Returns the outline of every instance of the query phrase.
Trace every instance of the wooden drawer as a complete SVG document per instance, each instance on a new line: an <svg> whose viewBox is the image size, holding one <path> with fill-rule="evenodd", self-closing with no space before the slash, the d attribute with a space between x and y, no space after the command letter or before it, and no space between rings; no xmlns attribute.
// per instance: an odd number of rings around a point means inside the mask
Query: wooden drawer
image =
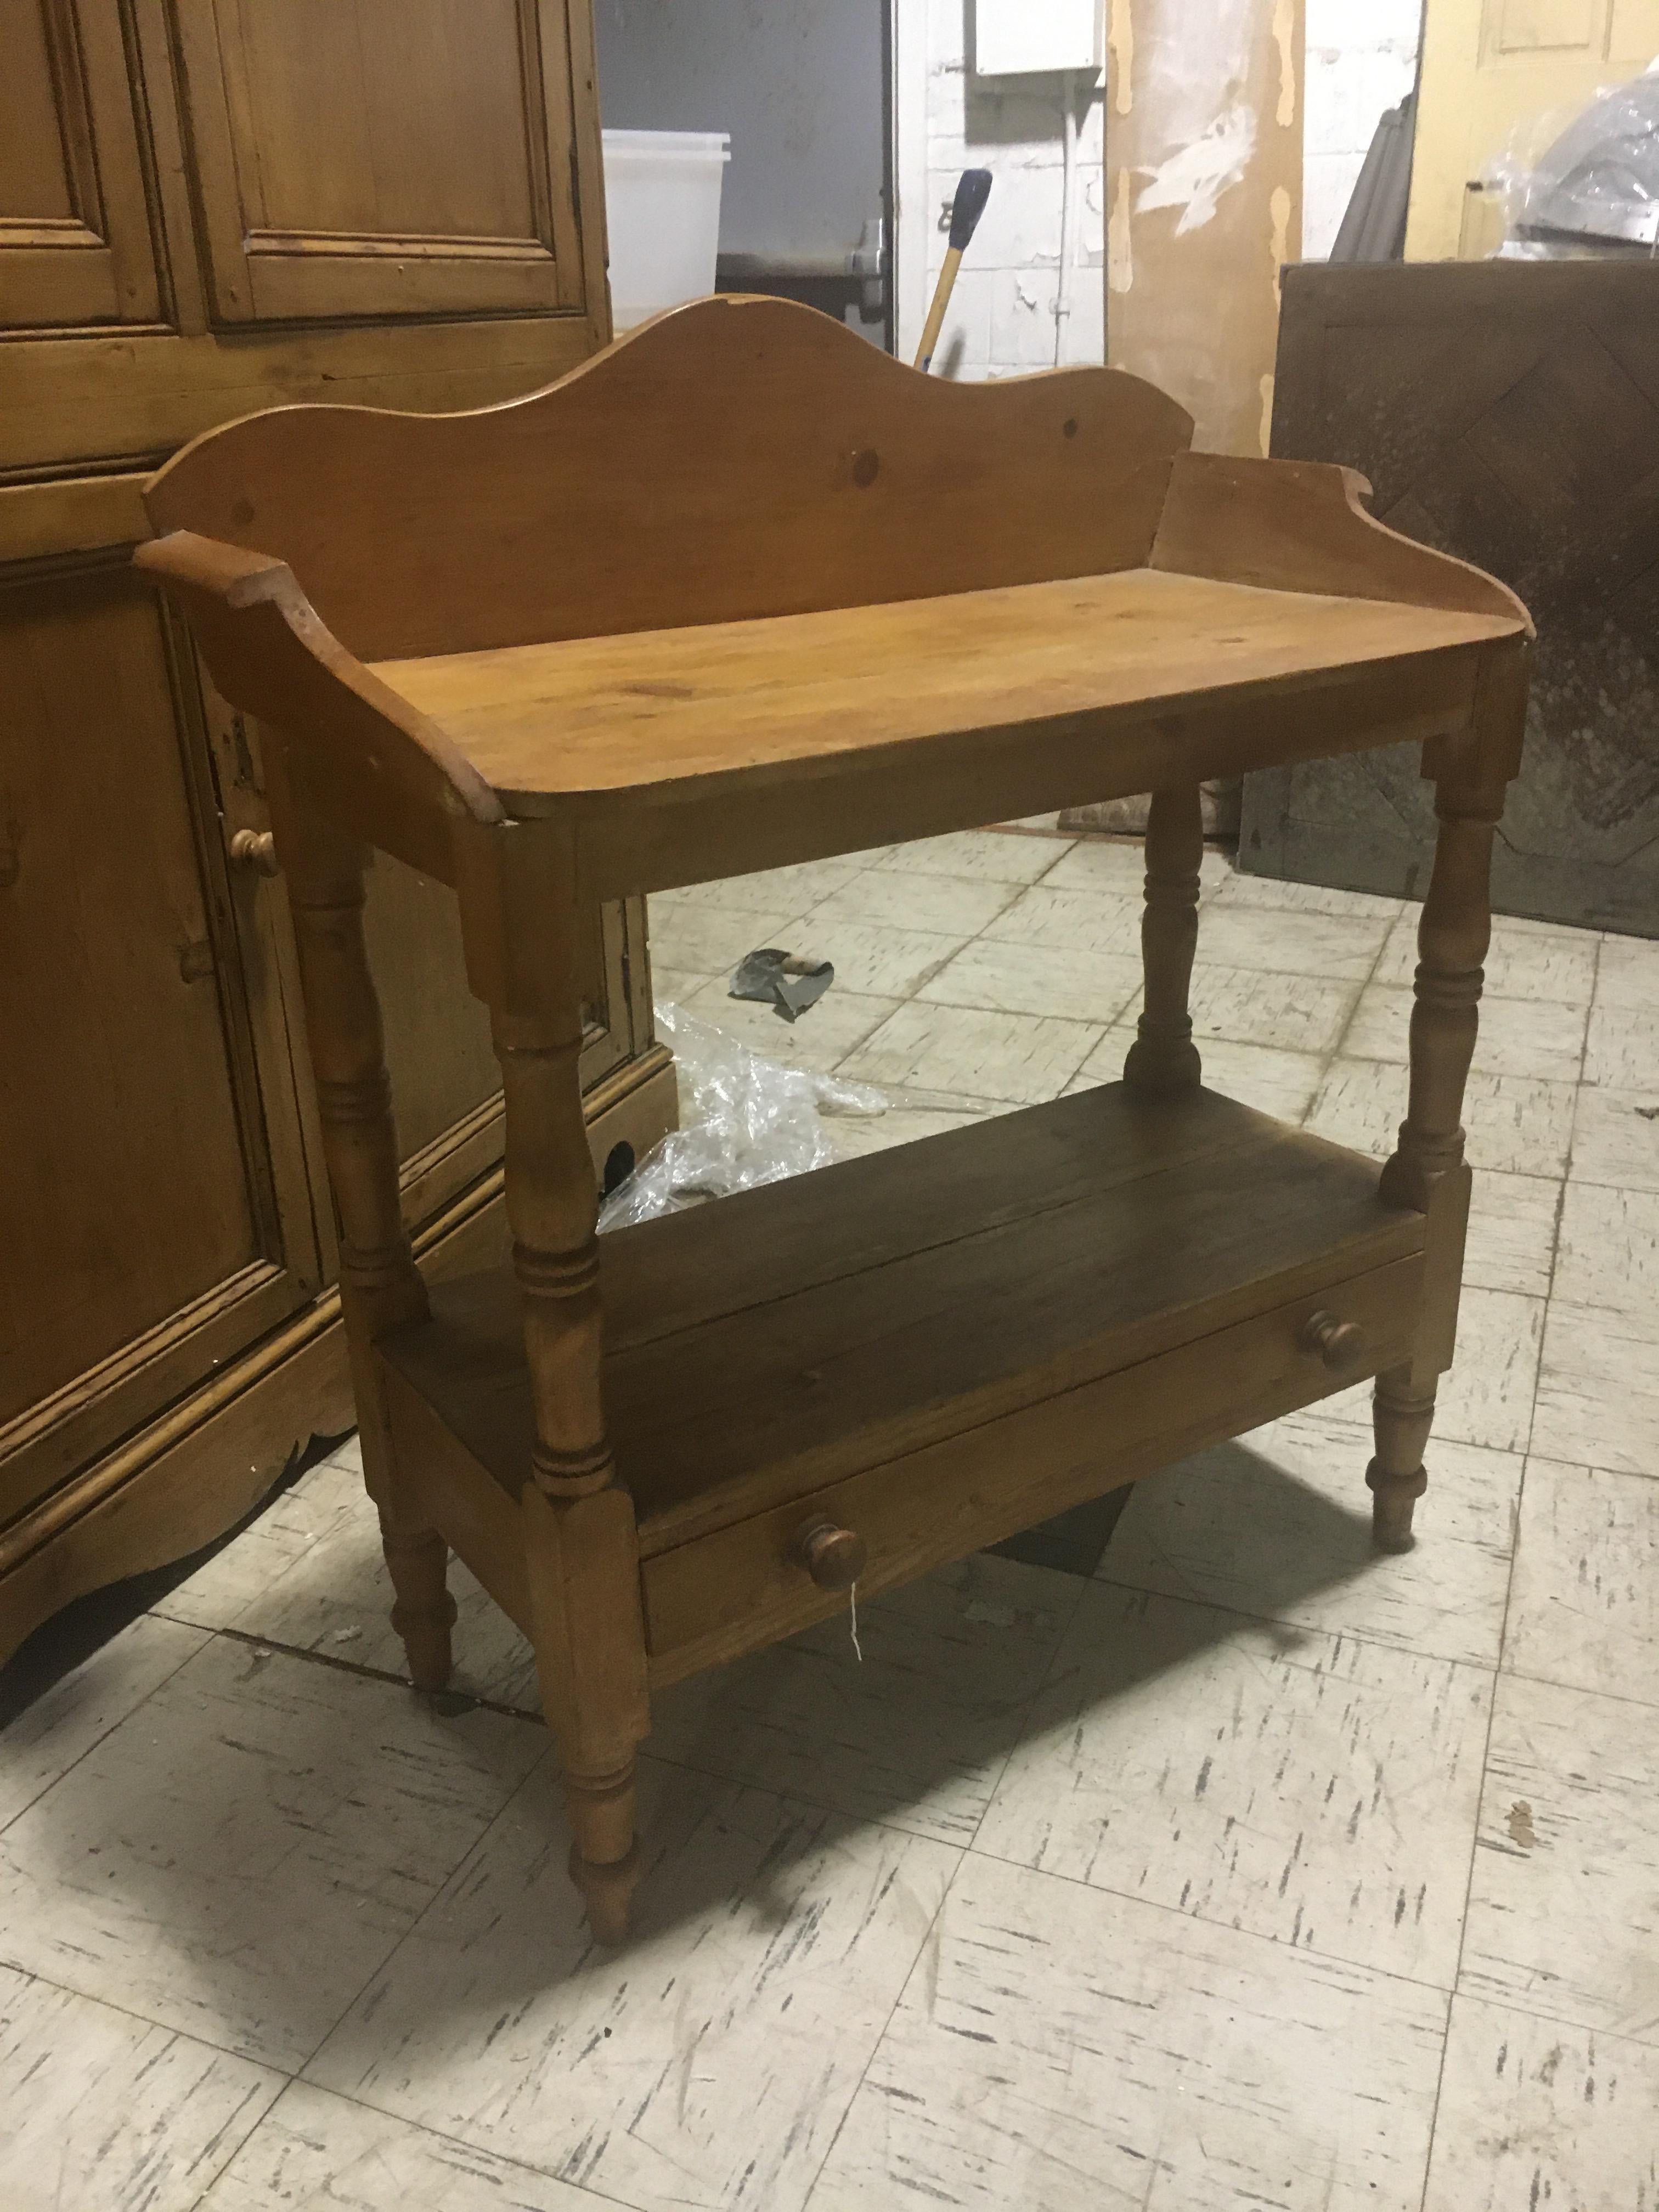
<svg viewBox="0 0 1659 2212"><path fill-rule="evenodd" d="M819 1591L794 1553L798 1534L810 1522L824 1518L857 1531L868 1548L860 1590L873 1595L1215 1443L1356 1383L1407 1359L1422 1305L1423 1261L1418 1255L1368 1272L970 1431L863 1471L732 1526L646 1559L641 1569L652 1681L661 1685L772 1642L846 1607L846 1595ZM1359 1326L1363 1352L1334 1376L1300 1340L1304 1324L1319 1310ZM1357 1429L1353 1445L1356 1511L1361 1510L1366 1443Z"/></svg>

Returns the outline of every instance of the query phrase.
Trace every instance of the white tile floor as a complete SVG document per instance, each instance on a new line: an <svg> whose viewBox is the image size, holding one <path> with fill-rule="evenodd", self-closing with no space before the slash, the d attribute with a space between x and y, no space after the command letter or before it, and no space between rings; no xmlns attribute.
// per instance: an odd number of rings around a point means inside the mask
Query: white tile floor
<svg viewBox="0 0 1659 2212"><path fill-rule="evenodd" d="M563 1869L566 1840L527 1653L460 1569L458 1693L426 1704L400 1686L378 1548L349 1445L0 1736L0 2205L7 2212L477 2212L879 2211L908 2206L1128 2212L1656 2212L1659 2177L1659 945L1500 922L1468 1118L1479 1178L1461 1364L1445 1391L1416 1552L1380 1559L1368 1549L1363 1392L1203 1455L1140 1486L1094 1578L975 1558L862 1611L862 1666L839 1622L661 1698L643 1775L645 1860L636 1942L617 1955L590 1949ZM1115 1073L1134 1014L1139 856L1125 847L987 832L705 889L653 907L659 989L776 1054L888 1085L888 1115L837 1126L848 1149L900 1140ZM1381 1156L1399 1119L1414 909L1240 877L1209 857L1194 1004L1212 1081ZM761 941L831 956L837 985L794 1030L724 996L724 971Z"/></svg>

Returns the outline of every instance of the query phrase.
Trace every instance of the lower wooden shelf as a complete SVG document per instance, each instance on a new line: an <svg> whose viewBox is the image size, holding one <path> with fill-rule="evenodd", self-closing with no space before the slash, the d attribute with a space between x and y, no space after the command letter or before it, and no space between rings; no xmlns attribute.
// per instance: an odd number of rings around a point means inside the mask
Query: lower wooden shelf
<svg viewBox="0 0 1659 2212"><path fill-rule="evenodd" d="M653 1679L665 1680L770 1640L846 1602L818 1590L794 1557L794 1539L809 1509L859 1529L870 1554L861 1588L894 1583L1229 1434L1329 1394L1334 1377L1302 1332L1321 1309L1359 1329L1340 1378L1352 1382L1406 1358L1420 1316L1424 1220L1380 1205L1375 1163L1208 1091L1149 1102L1118 1085L995 1119L605 1237L607 1420L619 1472L635 1500ZM516 1547L516 1499L529 1464L533 1426L515 1288L501 1268L437 1286L429 1318L382 1340L392 1420L405 1468L431 1467L438 1525L511 1612L526 1611Z"/></svg>

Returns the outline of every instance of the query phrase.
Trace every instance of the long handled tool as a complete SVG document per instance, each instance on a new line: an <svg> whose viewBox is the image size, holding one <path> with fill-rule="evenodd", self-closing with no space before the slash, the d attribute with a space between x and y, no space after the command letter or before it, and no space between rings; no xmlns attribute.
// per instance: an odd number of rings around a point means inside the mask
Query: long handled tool
<svg viewBox="0 0 1659 2212"><path fill-rule="evenodd" d="M971 240L989 197L993 180L991 171L973 167L962 173L952 206L948 250L935 289L915 365L924 373L927 373L965 250Z"/></svg>

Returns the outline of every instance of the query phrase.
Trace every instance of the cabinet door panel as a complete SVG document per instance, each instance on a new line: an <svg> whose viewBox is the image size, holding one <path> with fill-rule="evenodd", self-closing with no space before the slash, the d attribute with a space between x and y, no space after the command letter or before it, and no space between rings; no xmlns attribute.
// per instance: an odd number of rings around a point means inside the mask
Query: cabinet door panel
<svg viewBox="0 0 1659 2212"><path fill-rule="evenodd" d="M0 766L0 1518L72 1463L94 1436L107 1441L167 1401L179 1356L191 1377L304 1303L318 1280L300 1160L273 1162L259 1096L259 1066L210 796L185 654L155 599L119 569L0 591L0 684L7 702L7 741Z"/></svg>
<svg viewBox="0 0 1659 2212"><path fill-rule="evenodd" d="M190 98L189 149L205 221L216 317L227 323L302 317L544 311L580 303L582 289L569 146L571 102L568 33L562 0L174 0Z"/></svg>
<svg viewBox="0 0 1659 2212"><path fill-rule="evenodd" d="M120 21L115 0L4 0L0 97L0 326L73 328L113 321L154 320L160 313L160 298Z"/></svg>

